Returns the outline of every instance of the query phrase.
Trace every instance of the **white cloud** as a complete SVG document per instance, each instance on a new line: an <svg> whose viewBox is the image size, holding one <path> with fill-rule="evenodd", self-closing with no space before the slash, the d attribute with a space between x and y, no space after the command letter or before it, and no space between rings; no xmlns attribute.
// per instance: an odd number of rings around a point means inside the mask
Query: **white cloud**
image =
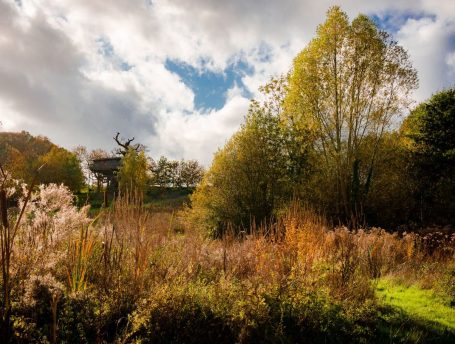
<svg viewBox="0 0 455 344"><path fill-rule="evenodd" d="M455 52L455 20L450 21L441 19L437 17L424 17L420 19L409 19L401 28L397 34L398 41L409 51L413 64L419 72L420 86L415 95L416 100L423 101L433 93L446 87L455 84L453 69L450 65L451 57Z"/></svg>
<svg viewBox="0 0 455 344"><path fill-rule="evenodd" d="M209 165L213 154L218 148L223 146L227 140L240 126L247 111L250 101L241 95L241 89L237 86L235 86L227 92L227 100L225 106L219 110L214 110L204 113L196 111L190 114L185 114L181 112L164 113L156 127L160 135L154 137L147 143L161 154L178 158L197 159L207 166Z"/></svg>
<svg viewBox="0 0 455 344"><path fill-rule="evenodd" d="M195 93L174 74L165 68L166 59L183 61L197 68L221 72L236 59L242 59L254 68L254 74L242 77L243 84L253 95L257 94L257 88L272 76L287 72L294 57L313 36L317 25L322 22L329 6L339 3L329 0L316 1L272 0L256 1L234 0L229 1L207 0L158 0L150 2L143 0L21 0L0 0L0 120L3 124L2 130L28 130L34 134L45 134L52 140L69 148L78 144L109 149L113 146L112 135L119 130L125 137L133 137L148 145L151 156L168 155L174 158L197 158L207 164L214 153L240 125L249 104L238 84L226 91L227 99L223 109L202 112L195 107ZM408 49L420 75L421 86L415 96L419 101L441 88L454 83L455 62L455 3L451 0L419 0L411 3L406 0L363 1L345 0L340 4L352 18L360 12L370 14L417 14L405 20L396 35L400 43Z"/></svg>
<svg viewBox="0 0 455 344"><path fill-rule="evenodd" d="M455 71L455 51L448 54L447 53L446 59L445 61L448 66L450 66L451 70L451 73L454 73Z"/></svg>

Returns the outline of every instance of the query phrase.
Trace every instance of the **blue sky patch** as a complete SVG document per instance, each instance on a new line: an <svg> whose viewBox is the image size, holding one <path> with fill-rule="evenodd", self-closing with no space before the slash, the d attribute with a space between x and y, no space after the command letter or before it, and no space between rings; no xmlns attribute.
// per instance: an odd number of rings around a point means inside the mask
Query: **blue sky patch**
<svg viewBox="0 0 455 344"><path fill-rule="evenodd" d="M390 11L380 15L376 14L370 16L370 17L380 29L386 31L391 34L396 34L400 29L409 19L413 19L418 20L427 17L435 20L436 16L423 13L401 12L392 12Z"/></svg>
<svg viewBox="0 0 455 344"><path fill-rule="evenodd" d="M195 96L195 107L201 110L216 109L220 109L224 106L226 101L227 91L235 85L241 88L244 96L248 98L252 96L245 86L242 82L242 77L246 75L251 75L254 71L252 67L242 60L237 60L229 65L224 71L219 73L203 68L202 70L184 62L176 60L166 59L165 68L179 76L183 83L192 90Z"/></svg>
<svg viewBox="0 0 455 344"><path fill-rule="evenodd" d="M114 54L114 49L112 45L108 39L106 38L100 37L96 39L96 42L98 46L98 53L105 57L112 57Z"/></svg>
<svg viewBox="0 0 455 344"><path fill-rule="evenodd" d="M98 53L107 59L111 61L114 66L118 69L122 71L128 71L132 69L134 65L131 65L126 61L116 54L114 48L108 38L100 37L95 40L98 46Z"/></svg>

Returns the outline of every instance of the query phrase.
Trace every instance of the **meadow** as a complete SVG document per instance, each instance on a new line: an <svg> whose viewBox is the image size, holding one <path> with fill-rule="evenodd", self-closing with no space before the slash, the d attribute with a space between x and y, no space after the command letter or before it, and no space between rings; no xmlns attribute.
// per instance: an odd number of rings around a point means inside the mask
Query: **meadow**
<svg viewBox="0 0 455 344"><path fill-rule="evenodd" d="M58 342L65 343L84 342L147 343L152 342L185 343L328 342L452 342L455 338L455 258L455 236L442 233L417 234L413 233L390 233L378 228L350 230L345 227L334 227L308 207L296 202L275 222L252 227L249 231L237 233L228 230L222 238L214 240L187 220L189 209L181 206L174 209L142 204L133 194L121 197L92 217L87 216L88 209L74 207L72 195L66 187L51 184L33 192L27 205L24 196L18 200L26 215L17 227L16 240L12 247L10 274L11 298L11 337L13 342Z"/></svg>

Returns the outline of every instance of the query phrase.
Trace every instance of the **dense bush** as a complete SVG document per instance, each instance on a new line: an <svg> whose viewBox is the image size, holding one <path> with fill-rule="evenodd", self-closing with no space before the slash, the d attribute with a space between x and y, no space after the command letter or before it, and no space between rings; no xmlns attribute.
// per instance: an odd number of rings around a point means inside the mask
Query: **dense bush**
<svg viewBox="0 0 455 344"><path fill-rule="evenodd" d="M234 283L227 284L221 287L214 284L198 283L181 286L172 286L161 289L145 300L132 316L132 326L128 340L139 340L144 343L162 342L167 343L210 343L215 341L221 343L247 343L302 342L325 343L329 342L360 341L371 337L371 331L362 326L373 320L374 309L365 307L352 312L348 311L324 294L303 289L282 291L273 288L259 293L245 285Z"/></svg>
<svg viewBox="0 0 455 344"><path fill-rule="evenodd" d="M252 107L241 129L230 140L223 149L216 153L212 166L192 196L193 215L200 226L204 226L213 236L219 236L231 225L235 231L249 231L253 223L259 224L272 218L276 210L285 200L289 199L290 185L290 176L287 171L286 148L283 131L279 125L279 121L277 117L260 109Z"/></svg>

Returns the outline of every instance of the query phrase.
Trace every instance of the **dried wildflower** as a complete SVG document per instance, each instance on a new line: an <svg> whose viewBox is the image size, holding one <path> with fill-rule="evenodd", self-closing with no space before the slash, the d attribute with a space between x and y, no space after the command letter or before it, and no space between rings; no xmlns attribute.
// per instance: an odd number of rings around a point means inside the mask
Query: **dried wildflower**
<svg viewBox="0 0 455 344"><path fill-rule="evenodd" d="M31 230L28 232L40 235L43 241L45 246L50 243L57 243L66 238L76 230L90 221L87 215L88 207L79 209L73 205L73 196L70 190L64 185L48 184L50 185L40 185L39 190L32 195L31 200L27 205L25 212L27 221L26 226ZM21 207L24 200L22 198L18 201Z"/></svg>

